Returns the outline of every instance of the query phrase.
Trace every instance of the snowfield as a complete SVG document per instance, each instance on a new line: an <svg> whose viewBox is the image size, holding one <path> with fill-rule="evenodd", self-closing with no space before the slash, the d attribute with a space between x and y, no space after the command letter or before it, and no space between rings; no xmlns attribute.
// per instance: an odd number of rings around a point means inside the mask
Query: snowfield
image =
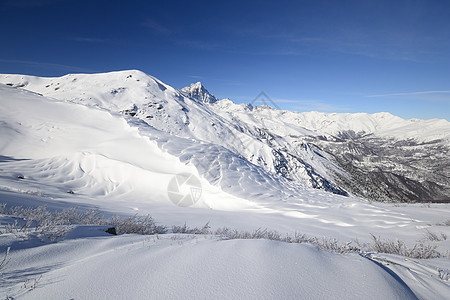
<svg viewBox="0 0 450 300"><path fill-rule="evenodd" d="M301 114L236 104L206 95L199 84L179 91L140 71L124 71L104 74L73 74L58 78L42 78L19 75L0 75L0 203L6 203L6 209L16 206L32 207L45 205L52 212L76 206L82 209L96 208L106 217L150 214L159 224L201 226L208 222L213 230L223 227L244 231L266 228L282 235L300 233L313 237L338 240L342 244L360 245L364 250L343 254L326 251L310 244L300 244L261 239L229 239L209 233L202 235L170 233L155 235L124 234L115 236L105 233L104 226L73 225L64 237L51 241L37 233L7 232L8 224L15 220L13 216L0 215L0 262L9 247L8 262L0 271L0 297L15 299L102 299L121 298L144 299L237 299L241 298L260 299L446 299L450 293L450 225L449 204L416 204L371 202L343 192L334 175L352 177L327 152L296 143L297 138L336 134L341 127L355 132L371 130L381 136L421 140L425 143L436 139L449 141L448 121L403 120L388 114L363 115L307 113ZM402 240L410 249L419 242L432 246L442 255L436 259L419 259L368 251L372 234L384 240ZM188 186L177 180L180 190L168 193L176 174L188 174L200 180L192 206L177 206L174 196L194 193ZM274 147L296 150L297 163L290 161L283 167ZM256 124L268 126L273 137L255 138ZM241 128L237 128L233 120L240 120Z"/></svg>
<svg viewBox="0 0 450 300"><path fill-rule="evenodd" d="M17 250L11 257L11 267L3 274L7 282L17 282L16 286L11 287L5 292L15 293L23 299L110 299L117 298L146 299L282 299L376 299L415 299L414 294L402 280L397 279L376 264L358 255L340 255L321 251L311 246L262 240L220 240L210 237L166 235L160 236L122 236L104 237L100 236L67 240L55 244L45 245L21 244L27 250ZM36 279L42 277L31 291L19 286L24 278Z"/></svg>

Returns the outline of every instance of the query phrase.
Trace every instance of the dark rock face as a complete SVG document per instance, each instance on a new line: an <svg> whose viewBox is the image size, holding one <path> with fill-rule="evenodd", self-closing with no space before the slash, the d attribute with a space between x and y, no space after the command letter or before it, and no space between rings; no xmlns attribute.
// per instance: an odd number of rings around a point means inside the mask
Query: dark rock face
<svg viewBox="0 0 450 300"><path fill-rule="evenodd" d="M108 228L105 232L113 235L117 235L117 233L115 227L110 227L112 228Z"/></svg>
<svg viewBox="0 0 450 300"><path fill-rule="evenodd" d="M217 102L218 99L213 95L209 93L207 89L199 82L192 84L188 87L181 89L181 91L191 98L199 101L205 103L209 103L211 104Z"/></svg>
<svg viewBox="0 0 450 300"><path fill-rule="evenodd" d="M336 137L311 141L335 157L340 166L350 174L351 178L337 176L337 181L340 186L354 194L375 201L418 202L450 202L450 149L443 141L437 140L425 143L412 140L400 140L380 138L372 135L356 134L352 132L343 132Z"/></svg>

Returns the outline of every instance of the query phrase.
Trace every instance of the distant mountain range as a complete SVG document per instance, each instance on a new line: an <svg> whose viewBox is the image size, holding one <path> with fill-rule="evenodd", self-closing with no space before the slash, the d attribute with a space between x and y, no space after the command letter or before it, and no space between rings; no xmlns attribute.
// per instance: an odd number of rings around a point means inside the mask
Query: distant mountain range
<svg viewBox="0 0 450 300"><path fill-rule="evenodd" d="M178 90L153 77L135 70L98 74L71 74L56 78L48 78L20 75L0 74L0 83L13 87L25 89L59 101L71 102L117 114L126 115L128 122L144 122L149 125L147 135L162 149L179 158L181 162L195 166L202 177L227 192L247 199L267 199L275 197L282 199L297 194L303 189L314 188L345 196L353 195L374 201L415 202L450 202L450 123L445 120L405 120L387 113L368 114L362 113L355 114L308 112L300 113L276 109L267 105L235 104L229 99L218 100L199 82Z"/></svg>

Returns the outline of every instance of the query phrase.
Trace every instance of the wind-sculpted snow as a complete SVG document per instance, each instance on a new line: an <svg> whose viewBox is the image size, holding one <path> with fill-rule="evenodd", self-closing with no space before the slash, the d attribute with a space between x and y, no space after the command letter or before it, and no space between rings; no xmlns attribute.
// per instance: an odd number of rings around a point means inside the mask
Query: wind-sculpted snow
<svg viewBox="0 0 450 300"><path fill-rule="evenodd" d="M390 225L386 225L383 220L371 219L381 208L373 207L357 199L343 197L301 185L278 174L273 174L223 146L198 140L193 137L178 137L150 126L139 118L76 104L56 101L16 88L1 86L1 100L0 115L3 122L0 155L5 158L0 161L0 189L47 197L69 199L73 198L80 203L92 203L92 196L98 205L137 209L141 208L167 206L176 214L186 212L177 210L168 198L167 187L174 175L187 172L199 177L202 185L202 197L193 207L227 211L247 209L265 212L283 224L280 218L288 217L296 219L296 226L280 225L293 231L300 227L307 232L314 232L318 229L321 234L341 236L340 226L348 228L344 236L352 238L357 234L351 230L357 222L361 228L371 229L374 233L389 232L390 228L407 227L414 231L417 224L401 214L388 211ZM248 147L269 147L259 140ZM434 213L423 217L420 222L429 223ZM313 155L314 151L305 144L302 151ZM164 218L171 216L165 208L158 216ZM255 224L269 224L261 217Z"/></svg>
<svg viewBox="0 0 450 300"><path fill-rule="evenodd" d="M258 120L253 123L240 122L221 113L198 99L193 99L150 76L138 71L124 71L104 74L72 74L57 78L43 78L19 75L2 75L0 81L10 85L28 89L46 96L90 106L102 108L115 112L120 112L140 119L158 130L180 137L193 138L200 141L222 147L262 169L253 168L257 175L264 171L294 182L301 187L315 187L342 194L347 193L334 184L332 174L328 169L343 171L331 161L324 159L306 146L299 147L295 144L291 146L280 136L276 136L266 129L258 127ZM289 132L297 134L313 133L295 126L290 127L296 127ZM229 169L234 167L223 165L231 160L221 158L220 168ZM246 179L242 178L236 183L227 183L222 187L229 189L227 185L243 184ZM206 153L208 149L197 149L198 153ZM277 128L281 129L285 124L277 123ZM283 130L275 134L283 134L287 131ZM217 169L210 172L221 172ZM218 181L212 177L214 183ZM224 149L218 151L224 153Z"/></svg>
<svg viewBox="0 0 450 300"><path fill-rule="evenodd" d="M1 289L2 295L10 295L22 299L115 299L119 298L142 299L282 299L417 299L410 287L404 282L369 260L354 254L344 256L325 252L308 245L291 244L260 240L222 240L214 237L210 238L180 235L141 236L135 235L109 237L95 228L85 226L74 230L73 239L67 239L56 244L34 245L32 241L26 241L25 251L14 252L11 256L17 263L6 270ZM30 280L28 289L20 289L20 280ZM440 287L440 292L445 292L445 287Z"/></svg>
<svg viewBox="0 0 450 300"><path fill-rule="evenodd" d="M245 199L261 201L265 202L270 201L277 201L285 199L301 192L304 188L294 184L290 181L282 177L274 175L251 163L247 160L235 154L229 150L219 145L201 142L190 139L176 137L159 132L154 129L140 125L140 134L158 142L159 147L178 158L185 164L190 164L195 166L198 171L199 175L206 179L212 184L220 187L223 191L240 197Z"/></svg>
<svg viewBox="0 0 450 300"><path fill-rule="evenodd" d="M444 256L426 262L419 260L410 261L402 256L388 257L370 253L340 255L323 251L312 246L260 240L228 240L215 236L164 234L157 236L109 236L98 226L74 226L56 242L43 241L37 232L5 233L6 223L18 221L18 217L0 215L0 262L9 246L9 263L0 270L0 293L2 298L29 299L76 298L175 298L192 299L221 297L290 298L355 298L413 299L417 296L426 299L445 299L449 289L447 277L448 261L445 256L450 248L448 210L449 204L405 204L373 203L351 196L345 197L324 190L340 191L325 177L352 180L352 170L341 164L340 157L327 150L327 143L338 143L359 160L370 154L370 146L360 144L360 135L350 132L334 137L327 137L278 118L269 118L273 111L267 108L243 105L225 110L222 100L211 106L189 98L161 83L138 72L115 73L118 77L116 89L132 77L143 93L126 88L107 97L58 99L45 97L23 89L24 79L31 86L42 79L6 78L14 87L0 84L0 203L6 203L6 209L16 206L27 208L45 205L50 211L73 207L96 209L107 217L117 214L124 217L150 214L161 226L204 226L207 222L213 231L225 227L248 232L262 227L277 231L282 235L300 233L326 241L332 239L353 247L370 243L371 233L380 240L400 241L410 249L422 242ZM169 185L180 173L195 176L202 195L191 206L175 205L169 194ZM416 142L411 144L397 141L396 146L426 151L432 145L435 156L441 151L440 142ZM153 88L159 96L148 102L133 102L130 98L108 99L123 93L139 98ZM88 76L84 83L108 92L112 88L96 78ZM59 89L67 92L75 76ZM438 181L444 173L435 173L431 178ZM83 93L80 87L69 92L74 95ZM354 139L353 144L345 143L345 139ZM383 148L387 155L391 148Z"/></svg>
<svg viewBox="0 0 450 300"><path fill-rule="evenodd" d="M183 149L173 146L176 142L168 142L167 151L184 161L192 163L207 180L225 190L232 192L247 190L248 178L265 178L266 186L277 189L281 199L286 190L312 187L343 195L353 194L377 201L449 201L450 181L449 169L450 123L444 120L404 120L388 113L366 114L331 114L315 112L298 113L273 109L266 105L234 104L230 99L218 100L199 83L177 90L158 80L139 71L133 70L100 74L72 74L57 78L44 78L21 75L0 75L0 82L36 92L45 96L129 115L142 121L164 133L197 141ZM245 172L241 172L242 164L246 166ZM158 146L163 147L165 143L159 142Z"/></svg>
<svg viewBox="0 0 450 300"><path fill-rule="evenodd" d="M82 195L109 197L127 195L133 198L166 203L167 199L167 184L174 174L185 172L197 174L195 167L183 165L179 159L162 151L155 143L140 135L138 129L130 126L121 115L112 115L106 111L69 103L53 101L26 91L9 88L4 86L0 86L2 100L0 114L3 121L0 149L3 156L12 158L2 162L2 175L4 179L23 178L22 182L12 182L13 190L24 185L32 189L42 189L42 186L48 186L43 194L58 194L71 190Z"/></svg>

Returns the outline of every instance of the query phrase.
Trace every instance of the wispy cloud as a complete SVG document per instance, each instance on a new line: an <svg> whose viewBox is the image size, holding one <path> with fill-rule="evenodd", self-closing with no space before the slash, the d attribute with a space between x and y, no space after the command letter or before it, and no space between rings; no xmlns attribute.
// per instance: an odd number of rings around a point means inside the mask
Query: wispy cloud
<svg viewBox="0 0 450 300"><path fill-rule="evenodd" d="M60 64L42 62L30 61L23 60L5 59L0 59L0 62L4 63L19 64L27 65L32 66L49 68L67 71L70 72L94 72L94 70L92 70L75 66Z"/></svg>
<svg viewBox="0 0 450 300"><path fill-rule="evenodd" d="M153 20L147 19L143 24L143 26L151 30L153 33L163 35L169 35L173 33L173 31L167 27Z"/></svg>
<svg viewBox="0 0 450 300"><path fill-rule="evenodd" d="M187 75L185 76L193 79L204 79L204 77L203 76L195 75Z"/></svg>
<svg viewBox="0 0 450 300"><path fill-rule="evenodd" d="M367 95L366 97L370 98L379 97L383 97L402 96L408 96L427 95L434 95L438 94L439 95L446 94L450 94L450 90L442 90L438 91L423 91L409 92L405 92L393 93L383 94Z"/></svg>
<svg viewBox="0 0 450 300"><path fill-rule="evenodd" d="M235 35L253 39L257 42L271 43L275 40L278 47L265 47L263 52L254 54L285 56L314 56L321 55L325 52L331 52L387 60L421 62L435 61L437 58L432 56L440 56L448 50L450 45L448 41L443 41L431 36L415 34L402 30L387 30L376 27L368 29L358 27L347 24L330 28L309 28L312 30L303 30L305 26L293 27L288 30L280 30L255 27L235 34ZM437 45L441 45L441 50L437 53L441 55L433 55L429 52L434 49L429 45ZM303 28L299 30L295 28Z"/></svg>
<svg viewBox="0 0 450 300"><path fill-rule="evenodd" d="M180 35L181 30L170 28L160 23L150 19L147 19L143 24L143 26L149 29L153 33L161 36L165 36L169 42L177 46L181 46L194 49L203 50L214 50L219 48L219 44L213 43L209 41L196 39L187 39L181 36Z"/></svg>
<svg viewBox="0 0 450 300"><path fill-rule="evenodd" d="M293 47L294 51L291 51L292 55L296 55L313 50L314 52L318 49L324 51L367 57L372 58L380 58L390 60L412 61L417 62L421 60L418 57L417 53L397 42L393 42L394 38L390 39L386 38L388 46L380 46L379 38L373 36L369 37L365 35L357 30L346 29L345 32L337 31L334 35L322 36L302 36L298 37L294 35L290 37L284 37L280 36L279 39L283 39Z"/></svg>

